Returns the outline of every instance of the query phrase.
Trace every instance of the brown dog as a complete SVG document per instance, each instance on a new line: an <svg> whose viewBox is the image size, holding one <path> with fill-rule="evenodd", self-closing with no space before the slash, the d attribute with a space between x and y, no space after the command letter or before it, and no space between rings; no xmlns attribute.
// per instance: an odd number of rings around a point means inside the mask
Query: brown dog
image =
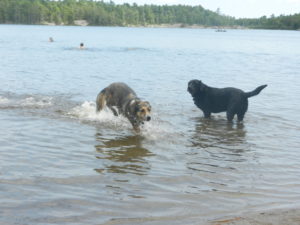
<svg viewBox="0 0 300 225"><path fill-rule="evenodd" d="M140 131L140 125L144 123L144 121L150 121L151 119L150 115L151 109L149 102L140 100L135 93L129 86L124 83L112 83L107 87L102 90L98 95L96 101L97 108L97 112L99 112L103 109L105 105L113 112L116 117L121 114L125 116L131 123L135 131Z"/></svg>

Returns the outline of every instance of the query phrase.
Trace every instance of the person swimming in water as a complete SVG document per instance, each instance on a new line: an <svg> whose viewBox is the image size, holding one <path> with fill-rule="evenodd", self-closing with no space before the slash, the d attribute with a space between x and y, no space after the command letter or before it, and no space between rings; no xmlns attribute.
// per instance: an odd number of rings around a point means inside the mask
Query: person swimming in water
<svg viewBox="0 0 300 225"><path fill-rule="evenodd" d="M49 37L49 42L54 42L54 39L51 37Z"/></svg>
<svg viewBox="0 0 300 225"><path fill-rule="evenodd" d="M82 49L86 48L84 47L84 43L80 43L80 47L78 48Z"/></svg>

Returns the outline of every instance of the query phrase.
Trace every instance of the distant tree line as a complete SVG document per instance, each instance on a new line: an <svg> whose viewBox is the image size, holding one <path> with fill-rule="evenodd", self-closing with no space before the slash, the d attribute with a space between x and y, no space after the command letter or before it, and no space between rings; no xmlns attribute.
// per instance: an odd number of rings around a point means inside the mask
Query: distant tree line
<svg viewBox="0 0 300 225"><path fill-rule="evenodd" d="M262 17L257 19L239 19L235 21L236 25L259 29L276 29L295 30L299 30L300 28L300 13L298 14L297 14L286 16L283 15L276 17L273 15L271 15L270 19L265 16Z"/></svg>
<svg viewBox="0 0 300 225"><path fill-rule="evenodd" d="M59 25L74 25L76 20L85 20L89 25L102 26L127 26L132 25L141 26L167 24L182 24L182 26L194 24L204 26L241 26L253 28L282 29L300 29L300 13L292 16L269 17L262 17L258 19L236 19L233 17L222 15L219 9L215 12L205 9L201 6L173 5L174 6L145 5L139 6L136 4L124 4L120 5L113 2L107 2L91 0L4 0L0 0L0 24L38 24L53 23Z"/></svg>

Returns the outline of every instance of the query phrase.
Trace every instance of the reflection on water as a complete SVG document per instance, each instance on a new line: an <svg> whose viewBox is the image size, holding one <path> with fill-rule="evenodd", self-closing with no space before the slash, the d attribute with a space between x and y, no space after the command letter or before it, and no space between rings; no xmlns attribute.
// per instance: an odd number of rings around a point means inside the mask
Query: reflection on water
<svg viewBox="0 0 300 225"><path fill-rule="evenodd" d="M191 138L191 146L193 150L188 154L192 156L187 163L187 168L194 171L198 171L206 173L218 173L222 170L233 170L237 169L235 164L243 162L248 160L247 156L244 155L244 152L249 151L250 147L246 140L246 132L243 123L229 123L223 119L207 119L200 117L195 119L195 131Z"/></svg>
<svg viewBox="0 0 300 225"><path fill-rule="evenodd" d="M104 160L103 167L94 170L102 174L105 171L112 173L129 173L141 175L145 175L150 168L150 166L146 159L146 158L155 155L142 145L143 137L137 135L106 138L101 135L101 133L96 133L96 140L100 143L95 146L97 153L96 158L99 159Z"/></svg>
<svg viewBox="0 0 300 225"><path fill-rule="evenodd" d="M207 148L212 147L231 148L233 152L241 152L246 150L242 147L245 140L246 132L244 128L244 123L229 123L223 119L207 119L200 117L195 119L195 130L194 134L192 138L192 146L195 147ZM239 146L242 148L235 148Z"/></svg>

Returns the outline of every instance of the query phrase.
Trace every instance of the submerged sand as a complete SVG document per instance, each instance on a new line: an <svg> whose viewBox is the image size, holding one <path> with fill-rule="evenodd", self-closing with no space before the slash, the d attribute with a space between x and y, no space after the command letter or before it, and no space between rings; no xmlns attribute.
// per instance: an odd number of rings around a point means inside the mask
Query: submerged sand
<svg viewBox="0 0 300 225"><path fill-rule="evenodd" d="M209 223L209 225L300 225L300 209L288 209L290 210L284 209L286 210L276 210L258 213L245 214L245 215L234 217L230 217L217 220L215 220Z"/></svg>

